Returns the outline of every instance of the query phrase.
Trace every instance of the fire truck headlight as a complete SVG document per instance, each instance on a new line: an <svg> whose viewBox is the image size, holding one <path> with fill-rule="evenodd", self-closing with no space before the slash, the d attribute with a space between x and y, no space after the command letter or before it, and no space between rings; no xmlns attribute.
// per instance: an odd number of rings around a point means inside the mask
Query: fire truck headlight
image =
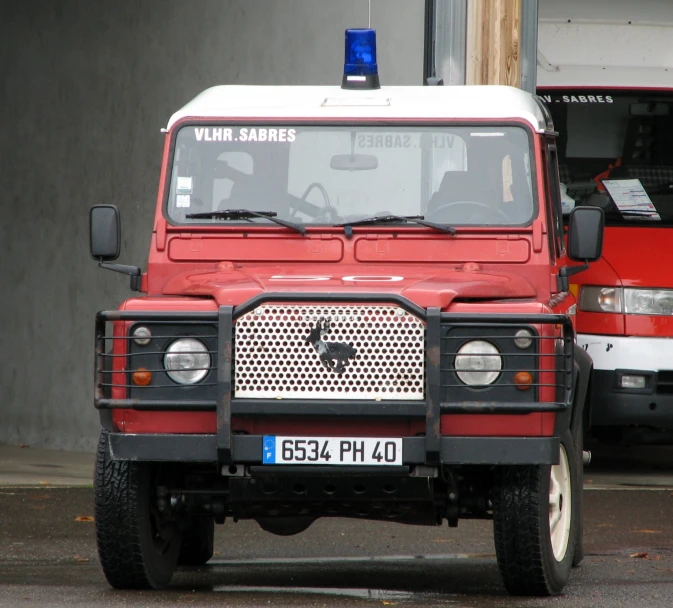
<svg viewBox="0 0 673 608"><path fill-rule="evenodd" d="M169 377L177 383L191 385L202 381L208 373L211 363L211 358L205 343L192 338L183 338L175 341L169 346L164 357L164 366Z"/></svg>
<svg viewBox="0 0 673 608"><path fill-rule="evenodd" d="M673 312L673 290L642 289L626 288L624 291L624 305L626 314L657 315L663 315L670 316Z"/></svg>
<svg viewBox="0 0 673 608"><path fill-rule="evenodd" d="M622 288L614 287L583 286L580 293L579 306L580 310L590 312L623 313L623 292Z"/></svg>
<svg viewBox="0 0 673 608"><path fill-rule="evenodd" d="M481 340L475 340L466 343L459 349L455 359L455 368L458 378L465 384L469 386L485 386L494 383L500 375L502 367L502 359L497 348L489 342Z"/></svg>

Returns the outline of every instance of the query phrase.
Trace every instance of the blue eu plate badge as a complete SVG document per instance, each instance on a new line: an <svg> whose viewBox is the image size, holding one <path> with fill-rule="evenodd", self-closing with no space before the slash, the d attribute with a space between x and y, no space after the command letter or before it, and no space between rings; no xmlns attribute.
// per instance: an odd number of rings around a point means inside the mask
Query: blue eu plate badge
<svg viewBox="0 0 673 608"><path fill-rule="evenodd" d="M276 436L264 436L263 441L263 464L272 464L276 462L275 454L276 450Z"/></svg>

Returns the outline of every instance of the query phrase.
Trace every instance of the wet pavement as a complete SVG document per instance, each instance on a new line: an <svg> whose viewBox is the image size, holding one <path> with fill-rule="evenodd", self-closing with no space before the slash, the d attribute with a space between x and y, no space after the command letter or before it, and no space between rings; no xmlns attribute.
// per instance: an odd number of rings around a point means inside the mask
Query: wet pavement
<svg viewBox="0 0 673 608"><path fill-rule="evenodd" d="M420 527L337 519L319 521L301 535L280 538L264 532L253 522L227 523L216 528L216 554L205 568L179 570L170 589L162 592L120 592L108 588L97 560L92 521L92 489L88 487L58 487L45 479L24 478L25 487L5 484L0 467L0 606L161 606L184 605L212 606L345 607L355 606L502 607L669 607L673 602L673 461L671 449L658 449L651 453L599 448L586 472L585 513L585 537L587 556L581 567L575 570L563 596L546 599L509 597L502 586L496 564L490 522L462 521L457 529ZM38 471L37 476L47 478L48 467Z"/></svg>

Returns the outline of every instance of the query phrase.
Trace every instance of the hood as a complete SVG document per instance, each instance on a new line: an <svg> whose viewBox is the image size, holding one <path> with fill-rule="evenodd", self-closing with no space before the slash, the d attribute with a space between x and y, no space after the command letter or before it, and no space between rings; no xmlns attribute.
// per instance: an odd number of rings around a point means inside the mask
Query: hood
<svg viewBox="0 0 673 608"><path fill-rule="evenodd" d="M667 247L671 244L671 237L673 233L670 228L636 227L606 227L604 236L603 258L612 268L618 277L618 282L627 287L673 287L673 268L667 259L670 254Z"/></svg>
<svg viewBox="0 0 673 608"><path fill-rule="evenodd" d="M480 299L531 298L536 296L536 291L527 280L516 274L481 271L475 263L454 269L441 269L417 266L369 266L365 269L362 265L353 266L343 265L323 269L320 265L293 265L248 267L230 262L223 262L216 269L183 272L171 278L162 290L165 295L206 296L214 298L219 305L238 305L259 294L273 292L303 292L324 293L328 292L367 293L393 293L403 296L422 307L435 307L446 308L455 299Z"/></svg>

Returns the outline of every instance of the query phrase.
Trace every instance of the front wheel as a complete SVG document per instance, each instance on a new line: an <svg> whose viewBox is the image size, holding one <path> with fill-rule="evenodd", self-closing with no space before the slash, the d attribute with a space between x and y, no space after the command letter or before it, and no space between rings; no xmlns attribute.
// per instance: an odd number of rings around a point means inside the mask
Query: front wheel
<svg viewBox="0 0 673 608"><path fill-rule="evenodd" d="M578 466L574 445L569 432L561 438L559 465L502 466L497 469L493 495L494 535L497 560L505 587L511 594L542 596L560 594L568 580L574 556L578 522L581 517L581 508Z"/></svg>
<svg viewBox="0 0 673 608"><path fill-rule="evenodd" d="M178 522L173 521L158 509L156 497L157 480L160 472L156 464L145 462L115 461L108 458L107 433L102 432L96 462L94 487L95 503L95 523L99 557L106 579L111 586L118 589L159 589L167 586L175 570L181 545L181 534Z"/></svg>

